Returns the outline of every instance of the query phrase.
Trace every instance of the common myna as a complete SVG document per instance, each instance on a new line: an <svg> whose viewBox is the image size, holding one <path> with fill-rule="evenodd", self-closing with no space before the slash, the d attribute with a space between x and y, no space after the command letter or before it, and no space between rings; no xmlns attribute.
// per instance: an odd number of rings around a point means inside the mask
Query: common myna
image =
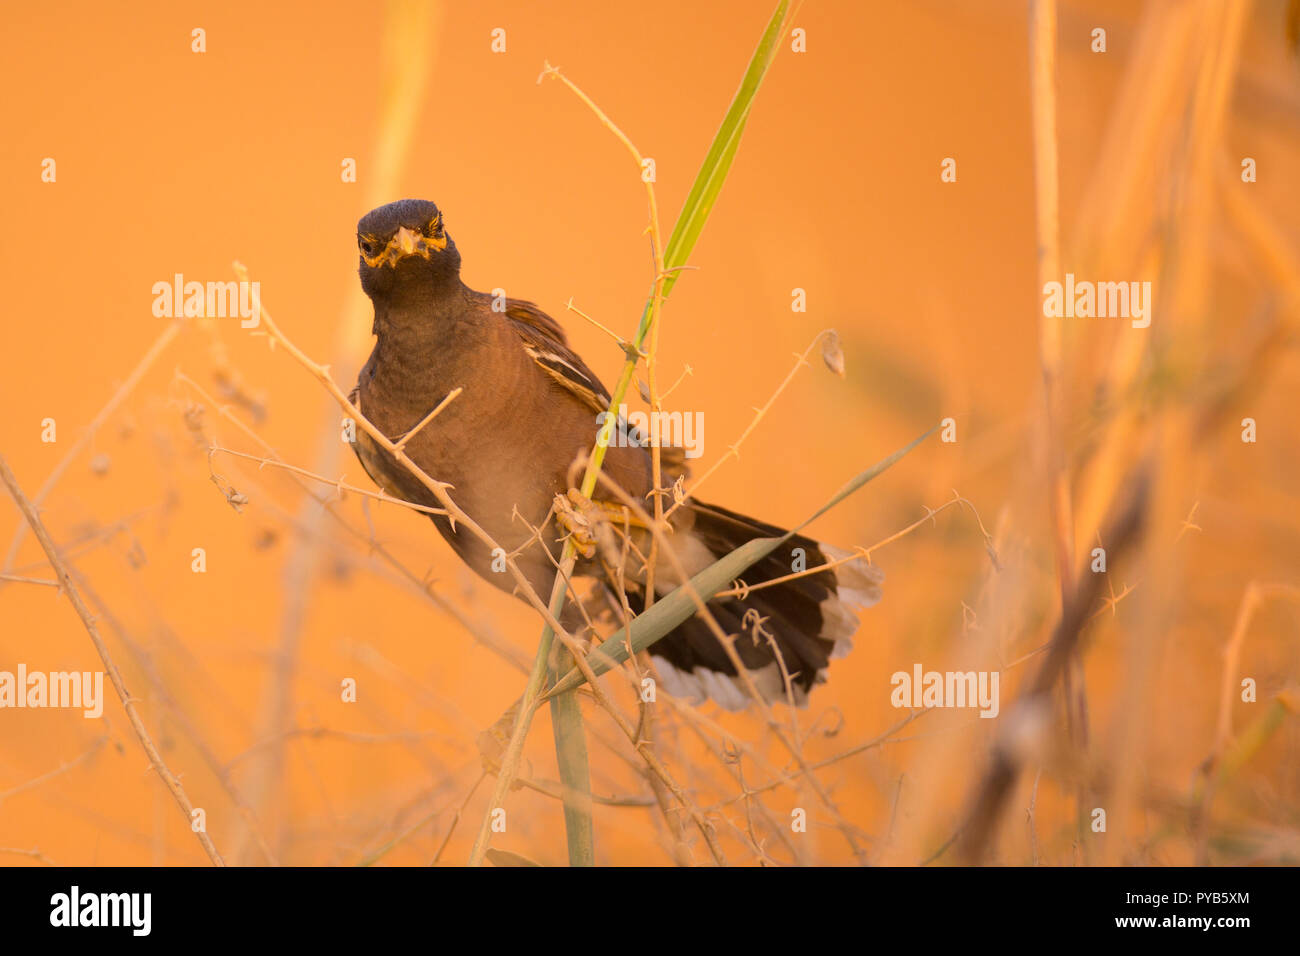
<svg viewBox="0 0 1300 956"><path fill-rule="evenodd" d="M407 199L376 208L357 223L361 285L373 304L376 345L361 373L353 398L366 418L394 441L411 430L457 386L464 391L404 445L406 454L430 477L451 484L451 497L506 551L515 553L519 568L545 601L551 591L565 529L551 514L558 496L569 496L571 465L592 448L611 395L571 348L559 323L529 302L473 291L460 278L461 257L434 202ZM796 703L803 705L812 686L825 681L828 662L847 653L859 623L852 607L868 607L880 599L880 571L858 558L829 569L737 596L710 600L709 609L728 634L740 636L734 647L766 700L787 700L782 662ZM726 652L702 620L692 616L649 649L667 691L699 702L708 696L730 710L751 702ZM751 539L785 534L780 528L689 497L671 516L669 539L686 572L692 575ZM632 558L618 574L610 565L609 549L584 548L575 573L599 581L616 606L638 613L644 606L645 569ZM389 493L430 507L438 504L423 484L361 431L354 447L369 476ZM651 512L652 456L643 441L610 443L602 471ZM846 553L797 535L743 575L748 586L792 575L799 552L807 569L847 557ZM508 591L515 585L487 545L440 514L431 520L464 562L483 578ZM681 583L667 559L660 555L652 580L659 596ZM662 449L665 486L685 472L680 450ZM620 511L615 498L598 490L594 507ZM650 554L644 528L632 553ZM627 526L613 516L607 524L620 533Z"/></svg>

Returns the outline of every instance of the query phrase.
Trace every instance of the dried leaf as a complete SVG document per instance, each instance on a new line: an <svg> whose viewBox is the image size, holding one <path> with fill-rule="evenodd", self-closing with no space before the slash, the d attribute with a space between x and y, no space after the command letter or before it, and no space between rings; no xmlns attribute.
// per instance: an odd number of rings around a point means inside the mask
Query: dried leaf
<svg viewBox="0 0 1300 956"><path fill-rule="evenodd" d="M482 762L483 770L494 775L499 772L502 758L508 746L510 737L518 716L519 702L517 702L493 725L479 734L476 742ZM516 781L511 789L518 789L521 785Z"/></svg>
<svg viewBox="0 0 1300 956"><path fill-rule="evenodd" d="M487 848L485 856L494 866L515 867L540 867L540 864L520 854L505 850L494 848Z"/></svg>
<svg viewBox="0 0 1300 956"><path fill-rule="evenodd" d="M845 360L838 333L835 329L829 329L823 337L822 357L828 369L841 377L845 377Z"/></svg>

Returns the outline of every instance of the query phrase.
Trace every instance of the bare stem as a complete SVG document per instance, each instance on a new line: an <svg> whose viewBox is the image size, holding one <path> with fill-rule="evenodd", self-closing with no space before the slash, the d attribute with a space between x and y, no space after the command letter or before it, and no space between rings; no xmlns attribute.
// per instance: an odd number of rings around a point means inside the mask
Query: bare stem
<svg viewBox="0 0 1300 956"><path fill-rule="evenodd" d="M174 797L188 824L192 823L194 806L177 777L168 769L137 711L135 705L98 629L96 622L82 598L68 567L39 517L33 504L23 492L4 457L0 454L0 477L44 550L60 582L62 588L84 625L127 714L129 720L150 762ZM214 865L225 866L224 860L205 831L199 830L195 835Z"/></svg>

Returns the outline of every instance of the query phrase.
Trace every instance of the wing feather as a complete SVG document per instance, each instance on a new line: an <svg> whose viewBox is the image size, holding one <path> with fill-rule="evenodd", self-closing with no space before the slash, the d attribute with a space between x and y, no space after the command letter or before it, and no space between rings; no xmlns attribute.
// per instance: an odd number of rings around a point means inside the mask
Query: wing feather
<svg viewBox="0 0 1300 956"><path fill-rule="evenodd" d="M596 414L608 411L611 395L595 374L568 345L564 331L556 321L531 302L507 298L505 314L515 332L519 335L526 353L558 384L574 395ZM661 445L661 459L665 472L673 476L687 474L683 449ZM620 415L618 427L625 434L629 434L627 425Z"/></svg>
<svg viewBox="0 0 1300 956"><path fill-rule="evenodd" d="M505 312L513 330L519 335L526 352L555 382L570 392L595 412L607 411L611 395L597 377L568 345L564 332L556 321L532 303L519 300L508 299Z"/></svg>

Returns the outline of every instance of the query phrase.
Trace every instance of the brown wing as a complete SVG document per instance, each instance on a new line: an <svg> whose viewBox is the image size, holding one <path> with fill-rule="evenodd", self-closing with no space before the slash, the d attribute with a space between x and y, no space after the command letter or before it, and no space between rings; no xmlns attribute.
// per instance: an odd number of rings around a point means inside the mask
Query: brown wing
<svg viewBox="0 0 1300 956"><path fill-rule="evenodd" d="M507 298L505 314L515 332L520 336L525 350L552 379L597 413L608 411L611 399L609 392L575 352L568 347L566 336L559 323L531 302ZM661 446L661 465L665 473L674 478L688 473L683 449L670 446ZM617 426L626 433L626 423L620 418Z"/></svg>
<svg viewBox="0 0 1300 956"><path fill-rule="evenodd" d="M611 396L598 378L568 346L564 332L557 322L530 302L508 299L505 314L515 332L519 335L525 350L542 369L557 383L573 394L596 413L608 410Z"/></svg>

